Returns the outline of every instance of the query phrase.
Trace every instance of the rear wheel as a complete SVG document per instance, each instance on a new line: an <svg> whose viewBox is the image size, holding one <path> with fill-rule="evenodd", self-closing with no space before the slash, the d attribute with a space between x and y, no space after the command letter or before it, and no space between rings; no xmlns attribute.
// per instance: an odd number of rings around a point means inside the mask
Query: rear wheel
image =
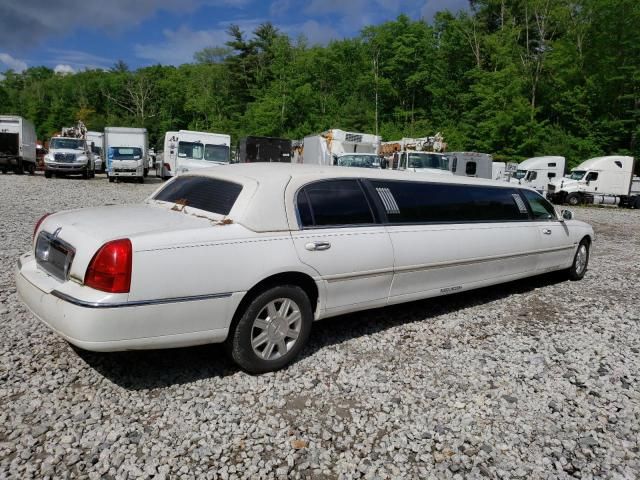
<svg viewBox="0 0 640 480"><path fill-rule="evenodd" d="M45 173L44 171L45 178L52 178L52 172L45 170Z"/></svg>
<svg viewBox="0 0 640 480"><path fill-rule="evenodd" d="M144 176L142 177L138 177L138 183L143 184L144 182Z"/></svg>
<svg viewBox="0 0 640 480"><path fill-rule="evenodd" d="M18 161L14 169L14 173L17 174L21 175L24 174L24 165L22 160L20 159L18 159Z"/></svg>
<svg viewBox="0 0 640 480"><path fill-rule="evenodd" d="M582 279L586 273L589 259L590 241L585 237L580 243L576 252L572 266L569 268L568 273L569 278L574 281Z"/></svg>
<svg viewBox="0 0 640 480"><path fill-rule="evenodd" d="M110 176L109 175L108 179L110 183L113 183L115 181L114 177Z"/></svg>
<svg viewBox="0 0 640 480"><path fill-rule="evenodd" d="M577 206L581 201L580 195L575 193L574 193L567 195L566 201L569 205L573 206Z"/></svg>
<svg viewBox="0 0 640 480"><path fill-rule="evenodd" d="M30 175L34 175L36 170L36 166L35 163L29 163L28 168L27 166L27 170L29 174Z"/></svg>
<svg viewBox="0 0 640 480"><path fill-rule="evenodd" d="M303 289L294 285L284 285L271 288L255 296L244 310L235 327L229 334L227 341L227 348L233 360L244 370L251 373L262 373L281 369L293 360L303 348L310 334L313 315L309 299Z"/></svg>
<svg viewBox="0 0 640 480"><path fill-rule="evenodd" d="M89 172L88 167L82 171L82 178L84 179L88 179L89 177Z"/></svg>

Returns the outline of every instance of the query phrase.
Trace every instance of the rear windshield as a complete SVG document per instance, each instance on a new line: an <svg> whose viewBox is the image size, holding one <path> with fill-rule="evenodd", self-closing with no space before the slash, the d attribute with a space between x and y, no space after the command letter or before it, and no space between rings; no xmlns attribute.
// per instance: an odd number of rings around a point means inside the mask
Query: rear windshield
<svg viewBox="0 0 640 480"><path fill-rule="evenodd" d="M156 200L176 203L187 206L226 216L230 211L242 189L241 185L227 181L211 178L192 176L182 176L175 179L153 197Z"/></svg>

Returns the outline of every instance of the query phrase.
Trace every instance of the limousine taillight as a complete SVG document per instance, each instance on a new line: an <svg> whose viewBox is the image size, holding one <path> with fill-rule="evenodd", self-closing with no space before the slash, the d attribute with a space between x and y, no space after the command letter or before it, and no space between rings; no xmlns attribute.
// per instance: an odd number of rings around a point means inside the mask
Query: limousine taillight
<svg viewBox="0 0 640 480"><path fill-rule="evenodd" d="M90 287L102 291L112 293L128 293L130 290L132 263L132 245L130 239L117 239L109 242L103 245L93 257L87 269L84 284Z"/></svg>
<svg viewBox="0 0 640 480"><path fill-rule="evenodd" d="M33 239L35 239L35 236L39 228L43 222L47 217L51 215L51 213L45 213L36 223L34 227L33 234Z"/></svg>

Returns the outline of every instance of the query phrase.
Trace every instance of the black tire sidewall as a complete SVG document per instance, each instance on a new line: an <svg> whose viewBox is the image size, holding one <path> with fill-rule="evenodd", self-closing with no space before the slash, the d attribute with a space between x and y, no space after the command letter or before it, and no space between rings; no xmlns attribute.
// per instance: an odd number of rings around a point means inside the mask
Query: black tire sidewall
<svg viewBox="0 0 640 480"><path fill-rule="evenodd" d="M571 280L581 280L587 272L590 256L590 246L587 240L583 239L580 243L574 257L572 265L569 270L569 276ZM586 252L587 256L585 266L581 273L578 273L576 269L576 262L579 249L583 244L586 248Z"/></svg>
<svg viewBox="0 0 640 480"><path fill-rule="evenodd" d="M571 194L569 195L568 195L566 200L568 204L572 206L576 206L579 205L580 201L580 199L578 195L576 194ZM572 200L575 199L575 203L572 203Z"/></svg>
<svg viewBox="0 0 640 480"><path fill-rule="evenodd" d="M256 295L247 306L233 329L229 334L228 341L228 350L233 360L244 370L250 373L263 373L280 369L295 359L304 347L310 334L313 321L313 314L309 298L302 288L294 285L284 285L271 288ZM300 309L302 321L300 334L297 342L292 349L279 359L269 361L259 358L253 351L251 344L251 336L254 319L269 302L279 298L289 298L295 302Z"/></svg>

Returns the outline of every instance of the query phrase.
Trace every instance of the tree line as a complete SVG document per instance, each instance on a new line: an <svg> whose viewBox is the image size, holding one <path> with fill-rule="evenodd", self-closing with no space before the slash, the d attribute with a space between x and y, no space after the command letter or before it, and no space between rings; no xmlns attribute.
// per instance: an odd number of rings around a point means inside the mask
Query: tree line
<svg viewBox="0 0 640 480"><path fill-rule="evenodd" d="M178 67L155 65L131 71L121 60L111 70L88 70L65 76L39 65L18 73L8 71L0 82L0 113L22 115L36 123L38 137L43 139L80 119L92 130L101 130L106 126L135 126L148 128L151 144L160 147L167 130L186 129L230 133L235 141L245 135L265 135L296 139L331 128L376 133L386 140L443 133L450 149L492 153L495 159L511 161L542 154L566 156L571 166L598 154L629 154L640 158L640 3L636 0L471 0L469 12L439 12L430 23L402 15L394 20L365 28L354 38L333 41L325 46L309 45L304 36L292 39L268 22L246 33L235 25L229 26L226 46L204 48Z"/></svg>

